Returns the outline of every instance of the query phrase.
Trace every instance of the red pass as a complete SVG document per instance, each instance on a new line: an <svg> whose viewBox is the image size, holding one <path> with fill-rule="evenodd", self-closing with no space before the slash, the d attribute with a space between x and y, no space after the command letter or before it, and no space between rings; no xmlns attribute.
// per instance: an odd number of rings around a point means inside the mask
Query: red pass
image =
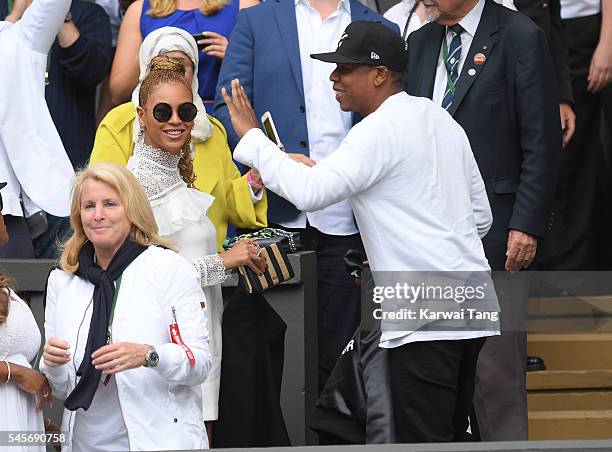
<svg viewBox="0 0 612 452"><path fill-rule="evenodd" d="M186 354L188 358L190 364L193 368L195 365L195 358L192 352L189 348L183 341L180 332L179 327L177 323L173 323L169 325L169 326L172 343L174 343L182 347Z"/></svg>

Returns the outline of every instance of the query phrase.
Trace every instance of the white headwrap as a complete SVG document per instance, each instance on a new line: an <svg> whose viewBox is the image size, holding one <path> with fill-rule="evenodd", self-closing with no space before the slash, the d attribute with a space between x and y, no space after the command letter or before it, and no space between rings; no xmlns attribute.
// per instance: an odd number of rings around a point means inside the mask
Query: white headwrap
<svg viewBox="0 0 612 452"><path fill-rule="evenodd" d="M192 83L193 101L198 111L191 134L192 142L204 142L212 135L212 126L198 92L198 80L197 75L198 61L198 50L196 42L190 34L181 29L173 27L162 27L149 34L144 40L140 48L140 75L139 82L132 95L132 102L135 107L139 107L139 95L142 82L149 72L149 66L152 59L156 56L165 54L174 51L181 51L190 58L194 65L194 74ZM135 144L138 140L138 132L140 128L140 122L137 114L133 126L133 139Z"/></svg>

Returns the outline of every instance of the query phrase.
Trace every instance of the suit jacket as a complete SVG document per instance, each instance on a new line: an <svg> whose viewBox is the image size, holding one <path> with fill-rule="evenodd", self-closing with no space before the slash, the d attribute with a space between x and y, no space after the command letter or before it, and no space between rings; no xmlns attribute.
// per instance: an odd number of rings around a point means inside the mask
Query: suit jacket
<svg viewBox="0 0 612 452"><path fill-rule="evenodd" d="M568 59L568 49L560 14L561 7L560 0L514 0L514 3L518 10L532 19L544 32L548 40L552 57L556 72L559 91L559 101L573 103L573 98Z"/></svg>
<svg viewBox="0 0 612 452"><path fill-rule="evenodd" d="M497 4L492 0L486 0L481 19L458 81L454 100L448 111L464 129L468 137L486 187L493 214L493 224L483 242L489 263L494 270L503 270L509 229L522 231L538 238L538 257L543 260L559 251L561 237L556 237L558 218L551 208L562 146L557 93L553 66L544 33L525 16ZM446 27L434 23L430 23L411 34L408 42L409 59L403 82L408 94L432 98L437 64ZM487 59L480 66L474 62L474 56L481 52Z"/></svg>
<svg viewBox="0 0 612 452"><path fill-rule="evenodd" d="M257 6L241 10L238 15L237 21L229 40L229 45L219 74L213 115L219 119L227 131L230 148L234 148L239 140L232 126L228 110L220 93L221 87L229 88L232 79L238 78L246 90L258 118L266 111L270 111L281 139L288 152L309 155L307 123L295 8L295 0L269 0ZM292 204L272 193L268 195L268 221L278 222L295 218L299 212ZM355 0L350 0L352 21L361 20L380 21L399 33L399 27ZM354 115L354 123L359 119Z"/></svg>

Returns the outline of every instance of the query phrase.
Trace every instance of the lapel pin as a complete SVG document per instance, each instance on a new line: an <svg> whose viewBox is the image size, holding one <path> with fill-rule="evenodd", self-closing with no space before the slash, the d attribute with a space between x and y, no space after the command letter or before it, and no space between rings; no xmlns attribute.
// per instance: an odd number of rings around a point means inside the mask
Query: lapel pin
<svg viewBox="0 0 612 452"><path fill-rule="evenodd" d="M486 56L482 53L479 53L475 54L473 59L475 64L477 65L481 65L485 63L486 59Z"/></svg>
<svg viewBox="0 0 612 452"><path fill-rule="evenodd" d="M476 70L474 68L470 68L468 71L468 75L473 76L476 74Z"/></svg>
<svg viewBox="0 0 612 452"><path fill-rule="evenodd" d="M482 49L484 50L488 49L487 48L486 44L485 47L484 45Z"/></svg>

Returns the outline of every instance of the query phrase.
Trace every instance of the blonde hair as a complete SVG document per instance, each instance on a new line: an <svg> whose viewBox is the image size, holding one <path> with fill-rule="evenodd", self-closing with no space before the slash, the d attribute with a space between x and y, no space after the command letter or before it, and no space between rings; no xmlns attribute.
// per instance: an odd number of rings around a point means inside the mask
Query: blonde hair
<svg viewBox="0 0 612 452"><path fill-rule="evenodd" d="M191 88L184 77L185 73L185 67L181 62L165 55L159 55L152 59L149 66L149 73L142 82L139 94L139 103L140 107L144 107L149 97L155 88L166 83L177 83L181 84L191 93ZM179 173L189 188L195 188L196 175L193 168L193 162L191 157L190 136L183 145L181 151L181 156L178 165Z"/></svg>
<svg viewBox="0 0 612 452"><path fill-rule="evenodd" d="M10 296L9 292L12 287L13 281L8 275L4 274L0 274L0 325L4 324L7 319L9 311L9 304Z"/></svg>
<svg viewBox="0 0 612 452"><path fill-rule="evenodd" d="M60 257L60 265L63 270L70 273L75 273L78 268L78 260L81 249L88 239L83 228L81 214L81 201L85 182L91 180L106 183L118 192L127 217L131 224L129 237L139 244L146 246L157 245L173 249L172 242L159 236L156 222L148 200L140 184L136 178L129 170L115 163L102 162L93 164L77 174L72 194L70 221L74 233L65 243L62 248L62 253Z"/></svg>
<svg viewBox="0 0 612 452"><path fill-rule="evenodd" d="M147 13L147 15L157 18L169 16L177 10L177 0L151 0L150 3L151 7ZM230 3L230 0L202 0L201 2L200 11L205 15L209 16L214 14L221 10L225 6Z"/></svg>

